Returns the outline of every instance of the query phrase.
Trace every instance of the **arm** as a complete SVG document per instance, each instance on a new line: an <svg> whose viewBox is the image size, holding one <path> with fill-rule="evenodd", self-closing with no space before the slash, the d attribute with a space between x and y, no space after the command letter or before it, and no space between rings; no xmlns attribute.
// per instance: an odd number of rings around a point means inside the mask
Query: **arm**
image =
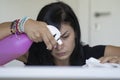
<svg viewBox="0 0 120 80"><path fill-rule="evenodd" d="M1 23L0 26L0 40L12 34L11 33L10 27L12 23L13 22L3 22L5 23ZM26 54L16 59L23 62L25 62L23 63L27 62L28 53L26 53Z"/></svg>
<svg viewBox="0 0 120 80"><path fill-rule="evenodd" d="M12 22L3 22L5 23L0 23L0 40L7 36L9 36L11 34L10 27Z"/></svg>
<svg viewBox="0 0 120 80"><path fill-rule="evenodd" d="M104 56L119 56L120 58L120 47L114 46L112 46L108 45L110 46L106 46Z"/></svg>
<svg viewBox="0 0 120 80"><path fill-rule="evenodd" d="M33 20L32 19L28 19L23 26L24 28L24 33L26 33L29 38L34 42L39 42L44 41L48 49L51 50L57 43L53 36L47 27L47 24L45 22ZM0 40L12 34L11 32L11 28L10 30L12 22L3 22L5 23L1 23L0 26ZM27 62L27 56L29 55L26 54L22 56L17 59L18 60L22 61L23 62ZM16 27L14 28L15 29L16 29ZM18 30L16 30L14 30L16 31Z"/></svg>
<svg viewBox="0 0 120 80"><path fill-rule="evenodd" d="M33 41L35 42L39 42L44 41L48 49L51 50L56 44L57 43L53 36L47 27L47 24L45 22L33 20L34 19L29 19L25 22L24 29L24 33L26 33L29 38ZM12 34L11 31L10 27L11 27L12 22L3 22L5 23L0 23L0 40Z"/></svg>
<svg viewBox="0 0 120 80"><path fill-rule="evenodd" d="M27 53L23 55L16 59L24 63L27 63L27 61L29 53L27 51Z"/></svg>
<svg viewBox="0 0 120 80"><path fill-rule="evenodd" d="M119 63L120 65L120 47L114 46L108 45L110 46L106 46L104 54L104 56L100 58L101 63L109 62L110 63Z"/></svg>
<svg viewBox="0 0 120 80"><path fill-rule="evenodd" d="M0 40L3 39L8 36L12 34L10 29L12 22L3 22L5 23L0 23ZM28 54L29 53L27 53L23 55L18 58L16 59L25 63L27 62Z"/></svg>

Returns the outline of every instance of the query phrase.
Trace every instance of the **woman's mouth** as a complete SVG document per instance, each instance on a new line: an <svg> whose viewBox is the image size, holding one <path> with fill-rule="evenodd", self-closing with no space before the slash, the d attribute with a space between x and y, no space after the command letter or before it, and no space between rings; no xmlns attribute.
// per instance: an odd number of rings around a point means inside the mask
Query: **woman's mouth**
<svg viewBox="0 0 120 80"><path fill-rule="evenodd" d="M65 55L65 52L60 52L62 53L56 53L57 56L61 57Z"/></svg>

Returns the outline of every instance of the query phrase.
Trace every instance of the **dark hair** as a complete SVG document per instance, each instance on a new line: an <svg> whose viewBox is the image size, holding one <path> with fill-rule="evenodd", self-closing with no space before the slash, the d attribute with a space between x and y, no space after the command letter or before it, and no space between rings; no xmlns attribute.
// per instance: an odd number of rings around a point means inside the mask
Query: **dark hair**
<svg viewBox="0 0 120 80"><path fill-rule="evenodd" d="M74 65L73 66L77 65L81 65L85 64L85 61L83 52L81 42L81 35L79 23L75 14L71 8L66 4L62 2L57 2L49 4L42 8L39 14L38 13L37 21L43 21L50 25L52 25L58 28L59 30L61 26L61 23L69 23L72 27L75 33L75 47L72 54L71 53L70 60L70 65ZM54 59L50 52L50 51L47 50L45 45L44 42L39 42L41 43L33 43L29 51L28 63L26 64L31 65L55 65L54 63Z"/></svg>

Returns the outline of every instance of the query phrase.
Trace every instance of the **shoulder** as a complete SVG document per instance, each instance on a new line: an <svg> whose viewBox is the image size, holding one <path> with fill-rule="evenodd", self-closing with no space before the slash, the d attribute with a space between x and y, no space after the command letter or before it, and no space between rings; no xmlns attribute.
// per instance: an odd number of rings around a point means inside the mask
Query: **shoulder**
<svg viewBox="0 0 120 80"><path fill-rule="evenodd" d="M88 45L83 45L83 51L85 55L86 59L91 58L89 57L99 58L103 56L104 54L105 48L106 46L105 45L101 45L91 46L87 44Z"/></svg>

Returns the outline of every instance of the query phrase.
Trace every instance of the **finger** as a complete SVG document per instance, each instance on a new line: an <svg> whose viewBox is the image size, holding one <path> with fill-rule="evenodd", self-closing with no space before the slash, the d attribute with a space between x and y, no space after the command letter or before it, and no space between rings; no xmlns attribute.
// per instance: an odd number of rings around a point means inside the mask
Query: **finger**
<svg viewBox="0 0 120 80"><path fill-rule="evenodd" d="M103 63L104 62L104 58L106 57L101 57L100 59L99 57L100 63Z"/></svg>
<svg viewBox="0 0 120 80"><path fill-rule="evenodd" d="M42 40L42 38L39 32L36 32L34 36L36 38L33 38L39 42L43 41Z"/></svg>
<svg viewBox="0 0 120 80"><path fill-rule="evenodd" d="M99 58L98 60L102 61L103 57Z"/></svg>
<svg viewBox="0 0 120 80"><path fill-rule="evenodd" d="M120 60L116 63L120 64Z"/></svg>
<svg viewBox="0 0 120 80"><path fill-rule="evenodd" d="M109 62L110 63L117 63L119 61L117 59L113 58L114 59L110 59Z"/></svg>
<svg viewBox="0 0 120 80"><path fill-rule="evenodd" d="M45 34L42 35L43 40L45 43L47 47L47 49L51 50L52 48L52 46L49 40L47 35Z"/></svg>
<svg viewBox="0 0 120 80"><path fill-rule="evenodd" d="M115 56L116 57L111 57L113 58L109 60L109 63L119 63L119 58Z"/></svg>
<svg viewBox="0 0 120 80"><path fill-rule="evenodd" d="M28 33L27 36L28 36L30 40L35 41L34 38L34 37L33 33Z"/></svg>
<svg viewBox="0 0 120 80"><path fill-rule="evenodd" d="M36 34L32 34L31 33L30 38L33 42L39 42L38 38L34 35Z"/></svg>
<svg viewBox="0 0 120 80"><path fill-rule="evenodd" d="M45 30L48 38L52 46L52 48L56 48L57 44L57 42L54 37L54 35L52 35L52 34L48 28L46 26L46 30Z"/></svg>
<svg viewBox="0 0 120 80"><path fill-rule="evenodd" d="M112 57L104 57L101 59L101 63L108 63L111 58Z"/></svg>
<svg viewBox="0 0 120 80"><path fill-rule="evenodd" d="M57 45L57 41L55 39L52 34L47 33L48 38L53 48L54 47Z"/></svg>

